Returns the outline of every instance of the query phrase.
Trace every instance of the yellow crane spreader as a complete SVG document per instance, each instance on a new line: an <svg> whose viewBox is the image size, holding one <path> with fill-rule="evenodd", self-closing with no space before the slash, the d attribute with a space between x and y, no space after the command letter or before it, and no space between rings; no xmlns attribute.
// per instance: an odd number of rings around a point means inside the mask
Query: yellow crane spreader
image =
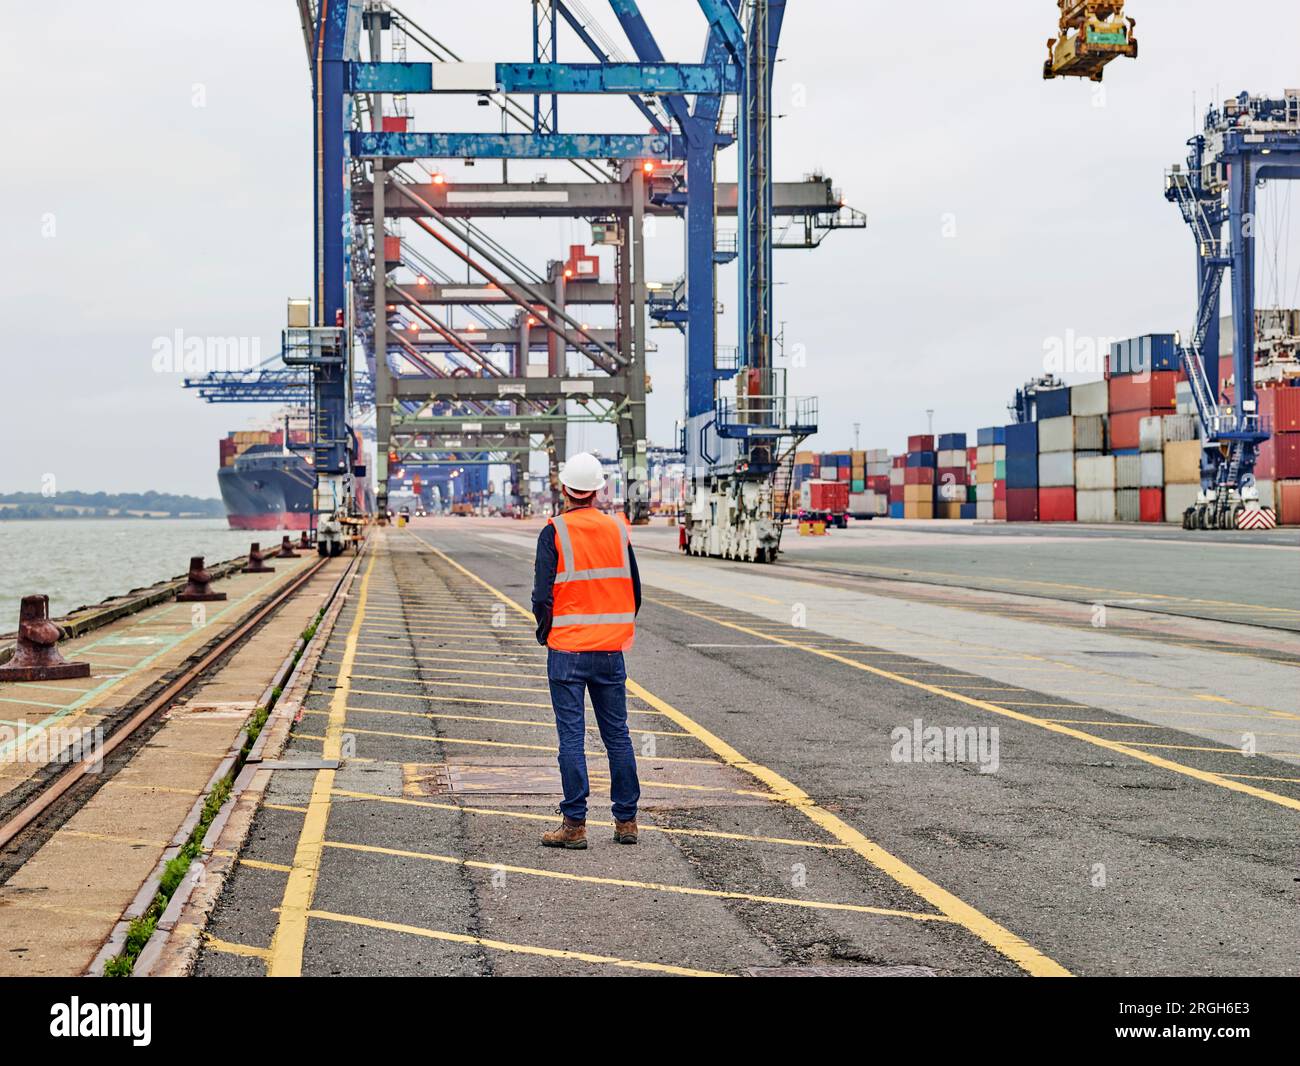
<svg viewBox="0 0 1300 1066"><path fill-rule="evenodd" d="M1043 78L1066 77L1081 77L1101 82L1105 65L1120 56L1136 58L1139 45L1133 35L1136 20L1124 16L1124 0L1057 0L1061 11L1058 37L1047 41L1049 56L1043 67Z"/></svg>

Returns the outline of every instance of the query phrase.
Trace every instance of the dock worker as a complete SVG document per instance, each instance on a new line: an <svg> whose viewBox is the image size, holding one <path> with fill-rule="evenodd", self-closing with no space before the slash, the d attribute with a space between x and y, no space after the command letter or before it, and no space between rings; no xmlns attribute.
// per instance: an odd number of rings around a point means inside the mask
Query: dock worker
<svg viewBox="0 0 1300 1066"><path fill-rule="evenodd" d="M638 832L636 818L640 793L635 757L627 723L625 651L632 645L641 596L639 572L624 522L595 508L596 495L606 482L598 459L587 452L570 457L560 474L564 512L551 518L538 537L532 605L537 624L537 640L548 647L548 679L558 736L558 761L563 793L561 826L541 836L544 846L578 849L587 848L586 820L589 785L585 754L585 694L589 693L600 734L608 755L615 842L635 845Z"/></svg>

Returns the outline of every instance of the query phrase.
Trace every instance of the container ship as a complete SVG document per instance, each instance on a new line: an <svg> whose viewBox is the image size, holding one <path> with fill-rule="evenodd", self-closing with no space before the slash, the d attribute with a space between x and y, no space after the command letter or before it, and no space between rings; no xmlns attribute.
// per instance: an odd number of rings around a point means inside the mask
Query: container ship
<svg viewBox="0 0 1300 1066"><path fill-rule="evenodd" d="M220 459L218 482L229 525L233 529L262 530L304 530L310 527L315 476L310 457L285 446L286 430L234 430L220 441ZM306 430L288 430L290 446L304 447L308 441Z"/></svg>

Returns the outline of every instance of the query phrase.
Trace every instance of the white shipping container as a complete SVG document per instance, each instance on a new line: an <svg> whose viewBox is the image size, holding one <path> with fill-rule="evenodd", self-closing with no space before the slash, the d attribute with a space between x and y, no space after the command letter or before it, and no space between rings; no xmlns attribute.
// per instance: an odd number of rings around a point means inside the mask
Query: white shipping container
<svg viewBox="0 0 1300 1066"><path fill-rule="evenodd" d="M890 472L892 465L888 459L883 461L869 461L866 465L866 469L868 476L879 476L886 475Z"/></svg>
<svg viewBox="0 0 1300 1066"><path fill-rule="evenodd" d="M1162 415L1151 415L1139 420L1139 447L1142 452L1161 452L1163 448L1163 434Z"/></svg>
<svg viewBox="0 0 1300 1066"><path fill-rule="evenodd" d="M949 449L937 452L937 464L939 468L953 468L965 466L965 454L964 450Z"/></svg>
<svg viewBox="0 0 1300 1066"><path fill-rule="evenodd" d="M975 485L976 491L976 503L992 503L994 500L994 485L991 483L983 483ZM964 502L962 501L946 501L949 502Z"/></svg>
<svg viewBox="0 0 1300 1066"><path fill-rule="evenodd" d="M1164 489L1165 521L1181 524L1185 510L1195 505L1200 488L1199 484L1167 484Z"/></svg>
<svg viewBox="0 0 1300 1066"><path fill-rule="evenodd" d="M839 479L838 471L838 467L820 466L818 475L821 480L828 480L833 481Z"/></svg>
<svg viewBox="0 0 1300 1066"><path fill-rule="evenodd" d="M1137 489L1141 487L1141 455L1116 455L1115 460L1115 486L1119 490Z"/></svg>
<svg viewBox="0 0 1300 1066"><path fill-rule="evenodd" d="M1081 490L1076 492L1076 520L1081 523L1108 523L1116 521L1116 492L1112 489L1104 490Z"/></svg>
<svg viewBox="0 0 1300 1066"><path fill-rule="evenodd" d="M1084 417L1063 416L1039 420L1039 453L1083 451L1101 451L1104 447L1104 420L1100 417Z"/></svg>
<svg viewBox="0 0 1300 1066"><path fill-rule="evenodd" d="M1162 420L1163 440L1167 442L1185 441L1198 439L1199 433L1198 419L1192 414L1176 414L1166 417Z"/></svg>
<svg viewBox="0 0 1300 1066"><path fill-rule="evenodd" d="M1073 451L1059 451L1061 452L1040 453L1038 457L1038 482L1040 487L1073 487L1075 475L1075 460Z"/></svg>
<svg viewBox="0 0 1300 1066"><path fill-rule="evenodd" d="M1190 383L1185 381L1176 382L1175 391L1175 403L1177 413L1195 415L1196 411L1194 397Z"/></svg>
<svg viewBox="0 0 1300 1066"><path fill-rule="evenodd" d="M875 514L875 493L870 491L859 493L849 493L848 512L853 516Z"/></svg>
<svg viewBox="0 0 1300 1066"><path fill-rule="evenodd" d="M1105 416L1109 410L1109 388L1106 380L1073 386L1070 390L1071 414L1075 416Z"/></svg>
<svg viewBox="0 0 1300 1066"><path fill-rule="evenodd" d="M993 461L1004 461L1006 458L1006 444L995 444L993 447Z"/></svg>
<svg viewBox="0 0 1300 1066"><path fill-rule="evenodd" d="M905 468L891 468L889 475L891 486L901 486L905 484Z"/></svg>
<svg viewBox="0 0 1300 1066"><path fill-rule="evenodd" d="M1140 489L1119 489L1116 493L1116 509L1117 517L1120 522L1138 523L1141 519Z"/></svg>
<svg viewBox="0 0 1300 1066"><path fill-rule="evenodd" d="M1257 480L1255 484L1258 494L1258 499L1260 506L1271 509L1275 509L1275 484L1273 480Z"/></svg>
<svg viewBox="0 0 1300 1066"><path fill-rule="evenodd" d="M994 503L990 500L985 502L976 501L976 519L991 520L995 519L994 508Z"/></svg>
<svg viewBox="0 0 1300 1066"><path fill-rule="evenodd" d="M1141 469L1140 478L1140 488L1164 488L1163 451L1157 452L1144 452L1139 456Z"/></svg>
<svg viewBox="0 0 1300 1066"><path fill-rule="evenodd" d="M1075 485L1081 491L1104 490L1114 490L1116 486L1116 464L1114 456L1101 456L1097 457L1076 457L1075 468Z"/></svg>
<svg viewBox="0 0 1300 1066"><path fill-rule="evenodd" d="M986 464L994 462L994 445L983 445L977 447L977 464Z"/></svg>

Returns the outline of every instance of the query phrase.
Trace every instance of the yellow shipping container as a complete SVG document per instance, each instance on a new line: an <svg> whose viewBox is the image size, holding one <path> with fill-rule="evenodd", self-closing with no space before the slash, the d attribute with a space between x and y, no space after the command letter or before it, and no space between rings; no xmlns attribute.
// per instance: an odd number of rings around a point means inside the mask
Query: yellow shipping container
<svg viewBox="0 0 1300 1066"><path fill-rule="evenodd" d="M930 501L906 503L905 501L904 508L904 517L914 519L933 519L934 515L934 504Z"/></svg>
<svg viewBox="0 0 1300 1066"><path fill-rule="evenodd" d="M976 484L993 484L995 480L996 463L979 463L976 469Z"/></svg>
<svg viewBox="0 0 1300 1066"><path fill-rule="evenodd" d="M930 485L904 485L904 503L925 502L933 502L934 494L934 486Z"/></svg>
<svg viewBox="0 0 1300 1066"><path fill-rule="evenodd" d="M1173 441L1164 443L1164 481L1168 484L1200 484L1200 460L1202 448L1200 440Z"/></svg>

